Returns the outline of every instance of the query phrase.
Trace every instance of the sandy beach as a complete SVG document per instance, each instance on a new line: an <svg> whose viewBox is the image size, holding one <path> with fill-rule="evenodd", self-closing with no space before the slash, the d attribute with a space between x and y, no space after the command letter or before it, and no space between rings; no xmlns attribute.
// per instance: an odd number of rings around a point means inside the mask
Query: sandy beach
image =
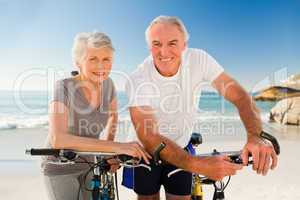
<svg viewBox="0 0 300 200"><path fill-rule="evenodd" d="M300 198L299 183L300 172L298 168L300 164L297 154L300 150L300 127L294 126L285 126L274 124L266 123L264 128L271 132L279 139L281 146L281 154L279 158L279 163L277 169L269 172L268 176L257 176L251 169L251 167L246 167L235 176L231 180L230 184L225 191L226 199L237 200L243 199L247 200L250 199L279 200L285 199L292 200ZM41 147L47 135L47 129L43 128L39 129L26 129L4 130L0 132L0 186L0 193L1 199L12 200L17 200L47 199L47 194L43 184L43 177L40 172L38 158L31 157L24 154L25 148L36 147ZM202 153L210 152L215 148L221 151L225 151L238 150L242 148L244 144L244 140L240 137L236 139L234 136L228 137L224 140L220 140L204 136L204 144L201 145L198 151ZM133 192L119 185L120 200L132 200L136 198ZM205 198L207 200L212 199L213 188L210 186L204 186ZM119 170L119 182L121 182L121 170ZM164 199L162 192L162 199Z"/></svg>

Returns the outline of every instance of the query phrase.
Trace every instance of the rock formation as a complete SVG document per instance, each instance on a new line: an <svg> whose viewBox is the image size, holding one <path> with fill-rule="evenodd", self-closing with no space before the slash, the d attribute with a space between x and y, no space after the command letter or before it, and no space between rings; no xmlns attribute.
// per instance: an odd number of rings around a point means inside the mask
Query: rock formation
<svg viewBox="0 0 300 200"><path fill-rule="evenodd" d="M300 97L293 97L295 98L290 98L284 99L280 101L271 109L270 114L270 120L273 121L283 124L289 124L296 125L300 125Z"/></svg>
<svg viewBox="0 0 300 200"><path fill-rule="evenodd" d="M256 95L254 97L255 100L264 101L276 101L281 100L287 98L296 97L300 96L300 90L288 87L280 86L273 86L271 87L270 87L261 91Z"/></svg>
<svg viewBox="0 0 300 200"><path fill-rule="evenodd" d="M269 87L263 90L258 92L258 94L254 96L255 101L256 100L267 101L276 101L281 100L287 98L296 97L300 96L300 74L296 75L294 75L290 76L287 80L282 81L281 84L277 84L279 85Z"/></svg>

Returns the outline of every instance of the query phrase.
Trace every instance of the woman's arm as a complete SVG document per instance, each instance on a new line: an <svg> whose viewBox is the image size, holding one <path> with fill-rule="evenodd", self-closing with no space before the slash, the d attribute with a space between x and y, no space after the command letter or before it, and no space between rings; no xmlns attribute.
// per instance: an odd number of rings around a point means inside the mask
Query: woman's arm
<svg viewBox="0 0 300 200"><path fill-rule="evenodd" d="M97 151L110 152L114 152L118 151L117 144L109 141L97 140L90 138L82 137L69 134L67 126L68 118L68 107L64 105L64 104L60 102L55 101L50 104L49 124L50 142L53 148L60 148L71 149L82 150Z"/></svg>
<svg viewBox="0 0 300 200"><path fill-rule="evenodd" d="M117 130L118 120L117 104L117 100L115 97L110 104L109 111L109 118L107 126L107 133L108 131L107 137L106 139L110 141L114 141L115 135Z"/></svg>
<svg viewBox="0 0 300 200"><path fill-rule="evenodd" d="M150 155L146 152L144 150L137 142L125 143L121 143L110 141L101 140L90 138L83 137L72 135L68 133L68 107L62 103L57 101L53 101L50 105L49 112L49 127L50 141L52 148L63 149L72 149L82 151L91 151L108 152L131 155L135 157L142 158L147 162Z"/></svg>

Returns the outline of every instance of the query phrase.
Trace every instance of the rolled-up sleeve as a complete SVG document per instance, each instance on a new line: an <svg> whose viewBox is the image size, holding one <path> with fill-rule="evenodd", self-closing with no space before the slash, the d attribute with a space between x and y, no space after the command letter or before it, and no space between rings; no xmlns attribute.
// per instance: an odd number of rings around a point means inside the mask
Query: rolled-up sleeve
<svg viewBox="0 0 300 200"><path fill-rule="evenodd" d="M65 84L64 80L59 80L57 81L56 82L54 86L53 93L53 94L51 102L53 102L54 101L63 103L65 106L69 106L68 92L67 87Z"/></svg>

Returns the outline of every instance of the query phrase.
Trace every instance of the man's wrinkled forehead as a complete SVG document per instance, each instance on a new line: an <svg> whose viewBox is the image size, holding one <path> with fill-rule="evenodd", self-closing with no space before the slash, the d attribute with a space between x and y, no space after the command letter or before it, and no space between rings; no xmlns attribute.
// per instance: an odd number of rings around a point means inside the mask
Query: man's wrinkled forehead
<svg viewBox="0 0 300 200"><path fill-rule="evenodd" d="M184 40L184 35L178 26L174 24L160 23L156 23L158 24L155 24L151 27L149 36L150 40L150 42L155 42L153 41L160 42L168 42Z"/></svg>

